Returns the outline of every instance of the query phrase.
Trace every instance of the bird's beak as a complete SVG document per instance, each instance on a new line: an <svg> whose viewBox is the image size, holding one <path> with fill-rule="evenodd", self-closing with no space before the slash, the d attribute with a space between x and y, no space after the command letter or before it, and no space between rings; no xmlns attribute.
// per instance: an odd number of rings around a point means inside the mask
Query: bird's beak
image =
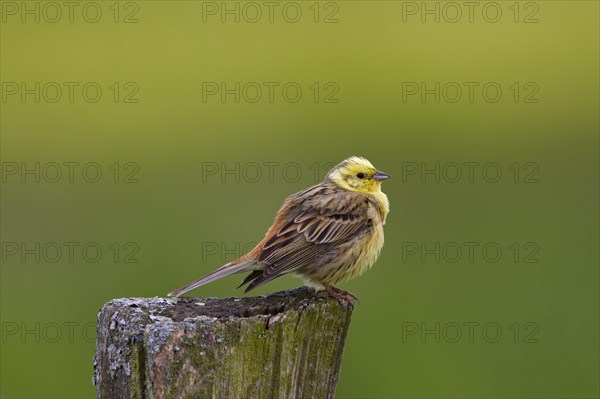
<svg viewBox="0 0 600 399"><path fill-rule="evenodd" d="M380 171L376 171L376 172L372 177L372 179L378 181L382 181L387 179L391 177L390 175L384 172Z"/></svg>

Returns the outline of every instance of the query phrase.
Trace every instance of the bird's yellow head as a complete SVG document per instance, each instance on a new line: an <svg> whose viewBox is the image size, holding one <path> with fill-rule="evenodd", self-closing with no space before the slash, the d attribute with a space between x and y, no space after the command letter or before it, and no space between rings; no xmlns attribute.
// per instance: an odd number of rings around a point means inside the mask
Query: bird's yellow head
<svg viewBox="0 0 600 399"><path fill-rule="evenodd" d="M333 183L343 189L351 191L356 191L369 194L376 194L381 192L381 182L391 176L378 170L366 159L361 157L352 156L344 160L329 171L325 179Z"/></svg>

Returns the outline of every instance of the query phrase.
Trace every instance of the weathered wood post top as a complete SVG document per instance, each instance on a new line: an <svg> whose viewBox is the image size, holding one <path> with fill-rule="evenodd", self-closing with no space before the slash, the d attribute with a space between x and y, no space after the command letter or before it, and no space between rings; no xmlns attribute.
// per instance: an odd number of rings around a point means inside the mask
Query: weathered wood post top
<svg viewBox="0 0 600 399"><path fill-rule="evenodd" d="M333 398L340 368L344 344L352 312L352 306L342 306L335 299L315 296L311 289L305 287L259 297L217 299L213 298L127 298L111 300L102 307L98 317L96 354L94 360L94 382L99 398L307 398Z"/></svg>

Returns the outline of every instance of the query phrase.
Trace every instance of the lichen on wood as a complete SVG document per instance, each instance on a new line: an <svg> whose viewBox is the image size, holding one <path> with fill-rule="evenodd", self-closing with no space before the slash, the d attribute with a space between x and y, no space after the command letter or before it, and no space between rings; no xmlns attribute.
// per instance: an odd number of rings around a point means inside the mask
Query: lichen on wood
<svg viewBox="0 0 600 399"><path fill-rule="evenodd" d="M315 296L311 289L304 287L259 297L218 299L214 298L127 298L111 300L103 306L98 317L96 354L94 360L94 382L99 398L286 398L333 398L340 368L344 344L353 307L340 305L335 299Z"/></svg>

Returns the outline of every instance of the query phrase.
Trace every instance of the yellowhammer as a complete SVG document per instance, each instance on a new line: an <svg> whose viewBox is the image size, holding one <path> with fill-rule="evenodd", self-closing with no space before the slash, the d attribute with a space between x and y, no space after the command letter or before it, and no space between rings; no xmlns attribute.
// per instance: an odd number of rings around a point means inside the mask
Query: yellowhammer
<svg viewBox="0 0 600 399"><path fill-rule="evenodd" d="M248 284L245 293L284 274L290 273L304 279L306 284L319 290L325 290L340 301L348 301L355 296L333 286L339 283L360 275L374 264L384 243L383 227L389 210L388 198L381 190L381 181L391 176L375 169L371 163L364 158L352 156L343 161L328 172L323 182L289 196L277 214L272 225L261 242L247 254L217 269L208 275L168 294L170 296L179 296L195 288L233 273L250 272L240 286Z"/></svg>

